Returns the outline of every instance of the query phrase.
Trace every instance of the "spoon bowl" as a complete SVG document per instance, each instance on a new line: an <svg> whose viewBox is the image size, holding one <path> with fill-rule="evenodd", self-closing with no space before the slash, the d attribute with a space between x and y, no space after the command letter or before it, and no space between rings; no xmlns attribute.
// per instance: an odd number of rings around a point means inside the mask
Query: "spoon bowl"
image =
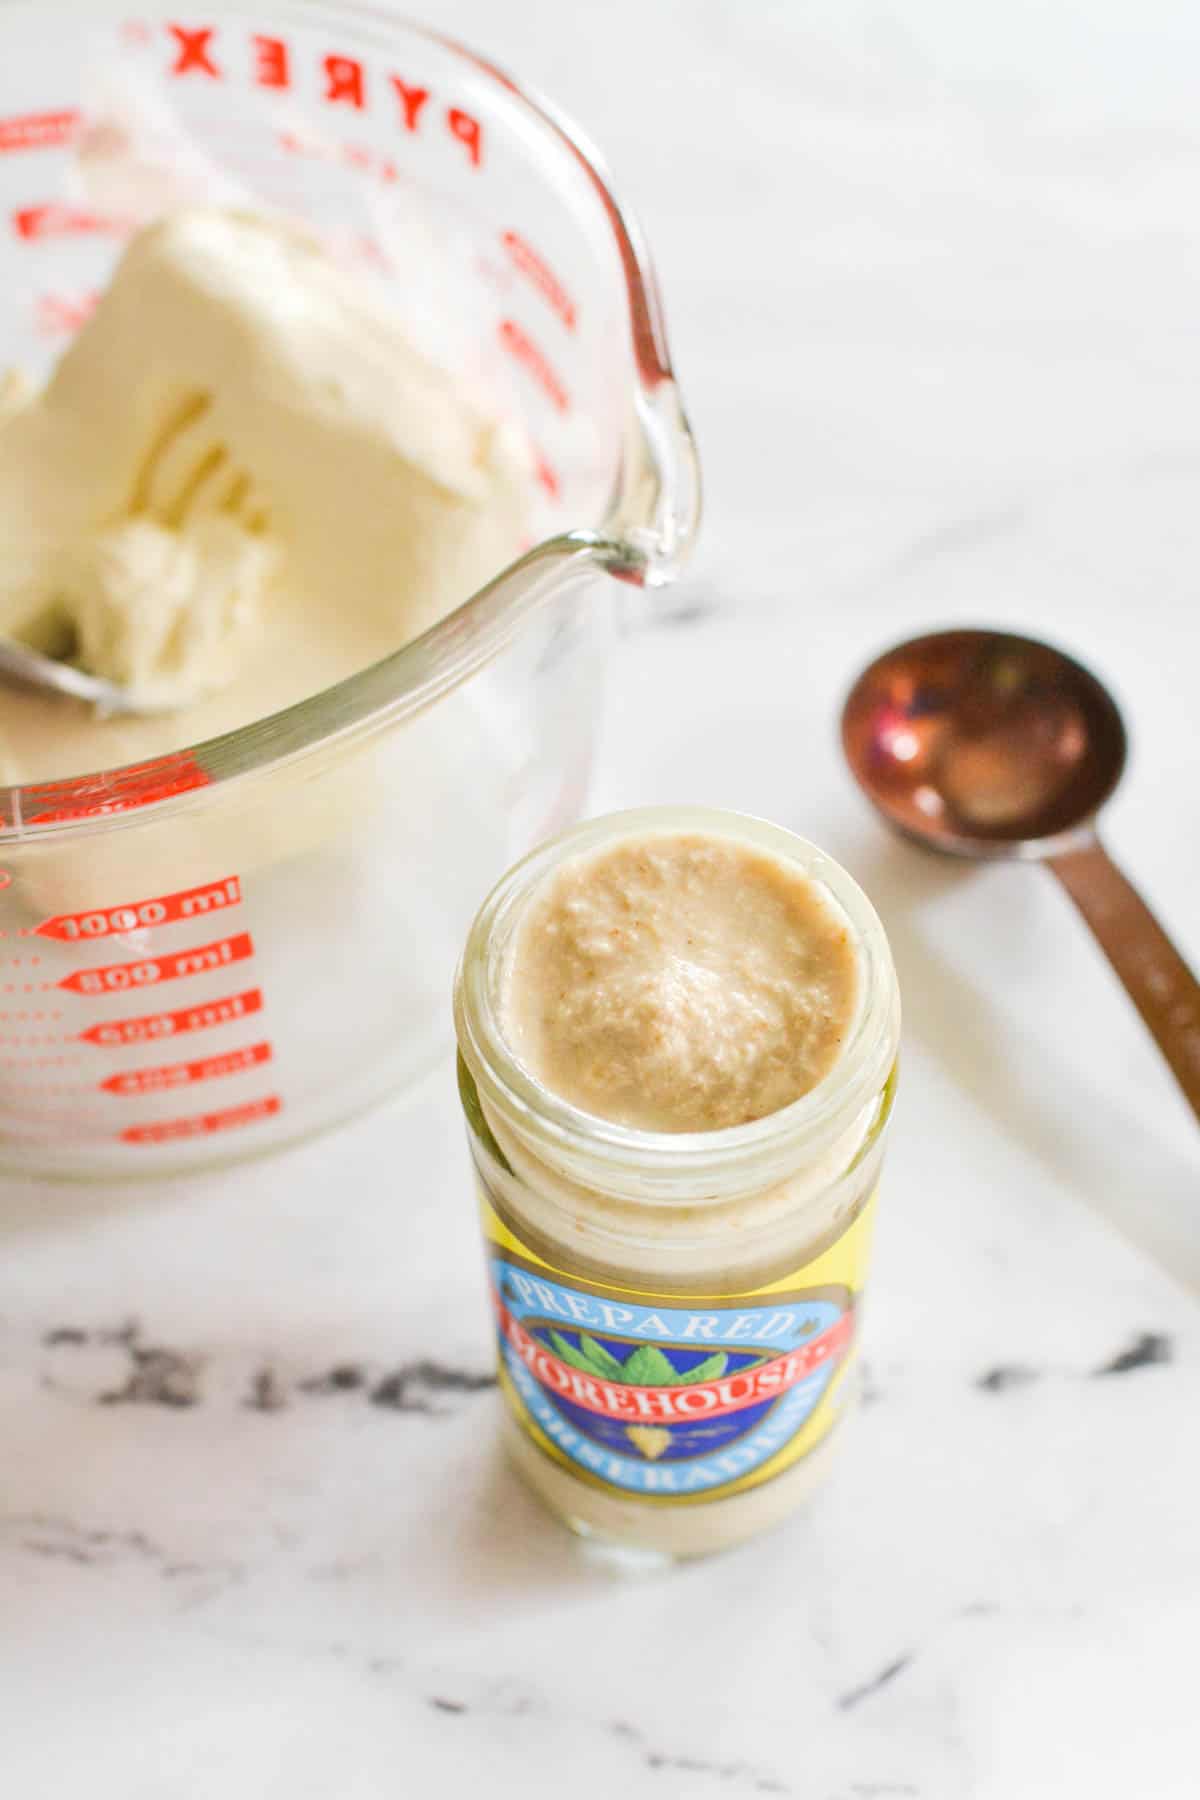
<svg viewBox="0 0 1200 1800"><path fill-rule="evenodd" d="M1122 777L1128 746L1121 716L1106 688L1076 660L1038 641L999 632L959 629L923 636L884 653L863 672L847 698L842 721L843 748L857 781L885 819L907 835L945 853L977 857L1046 857L1087 829Z"/></svg>
<svg viewBox="0 0 1200 1800"><path fill-rule="evenodd" d="M955 629L913 639L880 655L860 676L845 701L841 740L851 771L874 806L895 829L928 849L970 858L1041 860L1059 878L1097 939L1162 1051L1194 1111L1200 1118L1200 984L1138 892L1111 860L1096 834L1095 817L1118 785L1126 764L1127 740L1119 709L1100 681L1072 657L1036 640L996 631Z"/></svg>

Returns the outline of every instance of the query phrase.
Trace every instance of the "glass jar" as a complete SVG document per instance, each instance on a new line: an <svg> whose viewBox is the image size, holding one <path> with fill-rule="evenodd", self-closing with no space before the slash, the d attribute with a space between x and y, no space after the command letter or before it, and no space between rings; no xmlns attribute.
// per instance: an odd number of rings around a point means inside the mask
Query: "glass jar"
<svg viewBox="0 0 1200 1800"><path fill-rule="evenodd" d="M816 847L778 827L736 814L692 808L655 808L591 821L534 852L506 875L479 911L466 945L454 994L461 1090L480 1193L491 1297L496 1311L507 1445L520 1471L551 1508L580 1534L630 1548L688 1557L732 1545L781 1520L805 1496L826 1460L829 1439L849 1400L876 1189L892 1102L899 1029L899 997L889 946L876 912L850 876ZM825 1078L798 1102L751 1123L708 1132L666 1133L627 1128L582 1111L547 1089L516 1059L503 1034L500 1005L518 926L529 899L558 865L626 839L681 832L731 839L803 873L847 923L860 965L855 1013L839 1056Z"/></svg>

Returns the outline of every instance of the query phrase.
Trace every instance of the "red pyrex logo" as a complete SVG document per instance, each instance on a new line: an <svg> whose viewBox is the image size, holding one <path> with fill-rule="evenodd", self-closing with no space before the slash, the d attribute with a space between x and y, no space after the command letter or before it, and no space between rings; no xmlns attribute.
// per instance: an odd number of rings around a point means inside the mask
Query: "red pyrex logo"
<svg viewBox="0 0 1200 1800"><path fill-rule="evenodd" d="M480 167L484 155L483 125L475 115L442 100L428 88L412 83L391 70L382 77L358 57L330 52L315 60L320 97L326 104L345 106L359 112L371 110L377 94L382 93L395 111L396 123L404 130L415 134L436 118L447 135L461 145L472 167ZM169 24L166 28L173 56L168 73L177 78L224 81L232 66L244 71L253 86L284 92L296 86L300 61L289 38L253 32L238 46L234 46L232 29L210 25Z"/></svg>
<svg viewBox="0 0 1200 1800"><path fill-rule="evenodd" d="M526 1367L543 1386L583 1409L609 1418L640 1423L676 1424L726 1415L779 1398L822 1365L841 1356L853 1339L853 1315L847 1312L827 1330L798 1349L776 1356L767 1362L711 1381L668 1387L624 1384L591 1377L563 1362L533 1337L496 1297L495 1301L502 1335Z"/></svg>

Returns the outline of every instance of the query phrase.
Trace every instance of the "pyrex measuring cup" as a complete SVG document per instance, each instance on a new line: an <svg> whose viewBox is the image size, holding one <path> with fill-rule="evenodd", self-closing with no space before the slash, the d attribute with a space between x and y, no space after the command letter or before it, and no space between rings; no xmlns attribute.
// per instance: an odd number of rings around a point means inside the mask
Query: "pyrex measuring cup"
<svg viewBox="0 0 1200 1800"><path fill-rule="evenodd" d="M606 629L602 585L609 574L648 587L669 579L685 552L699 513L696 469L645 252L588 150L552 115L484 61L374 7L284 0L192 10L57 8L38 3L0 10L0 360L39 376L87 314L130 230L166 207L196 201L246 205L299 217L388 288L415 341L522 420L537 454L540 540L527 554L422 637L359 675L247 728L143 764L0 792L0 1166L78 1176L160 1172L258 1152L334 1121L423 1071L446 1038L455 949L497 869L576 814L584 797Z"/></svg>

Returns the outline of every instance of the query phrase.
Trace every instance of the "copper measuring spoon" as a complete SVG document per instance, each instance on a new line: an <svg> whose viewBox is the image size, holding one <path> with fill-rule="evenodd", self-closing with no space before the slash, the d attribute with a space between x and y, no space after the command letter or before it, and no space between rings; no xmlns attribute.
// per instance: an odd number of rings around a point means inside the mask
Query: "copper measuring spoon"
<svg viewBox="0 0 1200 1800"><path fill-rule="evenodd" d="M995 631L957 629L913 639L885 653L864 670L848 696L842 716L842 742L852 773L882 816L907 837L933 850L969 858L1041 860L1058 877L1106 954L1164 1055L1193 1110L1200 1118L1200 984L1136 890L1112 862L1097 836L1095 816L1119 784L1128 743L1120 713L1105 687L1078 662L1041 642Z"/></svg>

